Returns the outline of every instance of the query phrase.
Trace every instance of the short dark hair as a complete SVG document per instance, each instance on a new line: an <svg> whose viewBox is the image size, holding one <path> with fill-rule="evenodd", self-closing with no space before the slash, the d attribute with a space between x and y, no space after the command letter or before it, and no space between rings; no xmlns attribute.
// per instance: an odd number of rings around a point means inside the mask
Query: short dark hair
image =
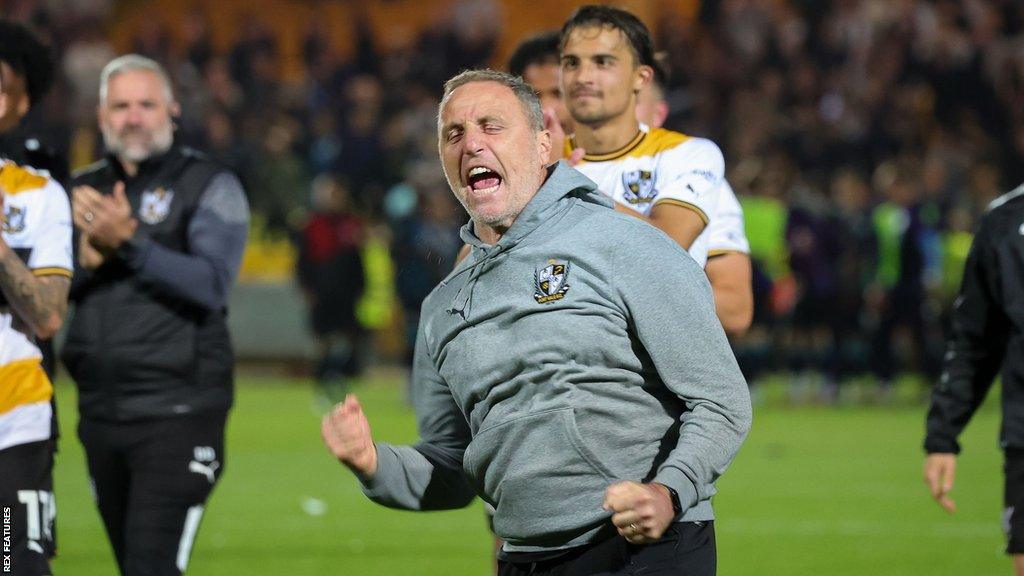
<svg viewBox="0 0 1024 576"><path fill-rule="evenodd" d="M602 5L586 5L578 8L563 25L561 32L560 49L564 49L568 37L572 31L578 28L596 26L618 29L627 39L638 65L656 66L651 33L643 22L633 14L625 10L610 6Z"/></svg>
<svg viewBox="0 0 1024 576"><path fill-rule="evenodd" d="M529 37L518 45L509 59L508 68L510 74L522 77L528 67L532 65L559 64L561 46L560 39L560 32L556 30L551 30Z"/></svg>
<svg viewBox="0 0 1024 576"><path fill-rule="evenodd" d="M8 64L17 75L25 79L27 93L31 104L38 102L51 86L54 76L54 64L52 52L48 46L44 44L25 26L8 20L0 19L0 59Z"/></svg>

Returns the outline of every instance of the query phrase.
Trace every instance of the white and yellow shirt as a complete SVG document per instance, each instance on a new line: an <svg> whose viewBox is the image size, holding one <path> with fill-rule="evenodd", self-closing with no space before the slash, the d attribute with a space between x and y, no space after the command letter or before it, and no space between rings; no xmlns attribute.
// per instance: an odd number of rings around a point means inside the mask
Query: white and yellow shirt
<svg viewBox="0 0 1024 576"><path fill-rule="evenodd" d="M734 252L750 254L749 242L745 234L744 218L742 208L733 190L727 181L723 180L719 194L718 206L708 226L707 254L709 258L727 253Z"/></svg>
<svg viewBox="0 0 1024 576"><path fill-rule="evenodd" d="M672 203L695 211L707 225L689 249L689 254L703 267L709 254L749 250L742 226L742 212L724 177L724 158L718 146L709 140L641 124L637 136L622 148L608 154L586 156L574 167L595 182L600 190L622 204L647 216L656 204ZM569 141L567 155L574 145Z"/></svg>
<svg viewBox="0 0 1024 576"><path fill-rule="evenodd" d="M62 186L42 173L0 158L0 190L3 194L2 238L26 263L35 275L61 275L70 277L72 272L72 228L70 204ZM53 388L40 363L41 353L32 335L24 332L27 328L16 326L10 307L0 306L0 450L16 445L50 439L51 429Z"/></svg>

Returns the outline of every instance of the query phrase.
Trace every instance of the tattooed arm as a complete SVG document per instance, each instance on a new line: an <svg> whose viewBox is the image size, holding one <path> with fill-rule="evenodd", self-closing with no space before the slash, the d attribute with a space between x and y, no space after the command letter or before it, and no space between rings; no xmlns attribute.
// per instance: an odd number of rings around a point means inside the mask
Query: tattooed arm
<svg viewBox="0 0 1024 576"><path fill-rule="evenodd" d="M37 337L44 339L52 337L59 329L62 324L67 308L67 299L71 279L61 275L36 276L0 236L0 288L17 317L28 325Z"/></svg>

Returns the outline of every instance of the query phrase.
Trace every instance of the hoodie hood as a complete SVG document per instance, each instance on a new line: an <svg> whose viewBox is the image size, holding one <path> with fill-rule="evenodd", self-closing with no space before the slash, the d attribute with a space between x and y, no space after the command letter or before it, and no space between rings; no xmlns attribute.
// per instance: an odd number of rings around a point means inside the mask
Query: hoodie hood
<svg viewBox="0 0 1024 576"><path fill-rule="evenodd" d="M561 160L547 168L547 178L504 235L493 245L485 244L475 233L473 220L468 221L460 230L460 238L472 247L472 253L448 276L451 280L468 269L469 273L447 312L467 320L472 297L473 286L488 267L488 263L498 254L506 252L543 225L552 221L552 217L567 207L563 199L576 198L583 202L600 205L610 209L614 207L613 200L597 190L597 184Z"/></svg>
<svg viewBox="0 0 1024 576"><path fill-rule="evenodd" d="M547 220L562 198L577 197L583 201L606 206L610 208L614 206L612 199L597 191L597 185L581 173L568 165L563 159L548 167L548 176L535 195L516 218L509 230L492 246L481 241L475 233L472 219L460 229L460 236L464 242L476 248L490 248L501 246L503 251L513 246Z"/></svg>

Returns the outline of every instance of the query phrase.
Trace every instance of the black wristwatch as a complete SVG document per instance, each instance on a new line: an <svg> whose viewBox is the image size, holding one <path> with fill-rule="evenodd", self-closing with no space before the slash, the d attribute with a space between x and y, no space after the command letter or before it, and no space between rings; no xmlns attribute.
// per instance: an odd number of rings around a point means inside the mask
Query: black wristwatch
<svg viewBox="0 0 1024 576"><path fill-rule="evenodd" d="M669 493L673 509L674 515L678 516L683 512L679 496L676 490L669 486L664 484L661 484L666 488Z"/></svg>

